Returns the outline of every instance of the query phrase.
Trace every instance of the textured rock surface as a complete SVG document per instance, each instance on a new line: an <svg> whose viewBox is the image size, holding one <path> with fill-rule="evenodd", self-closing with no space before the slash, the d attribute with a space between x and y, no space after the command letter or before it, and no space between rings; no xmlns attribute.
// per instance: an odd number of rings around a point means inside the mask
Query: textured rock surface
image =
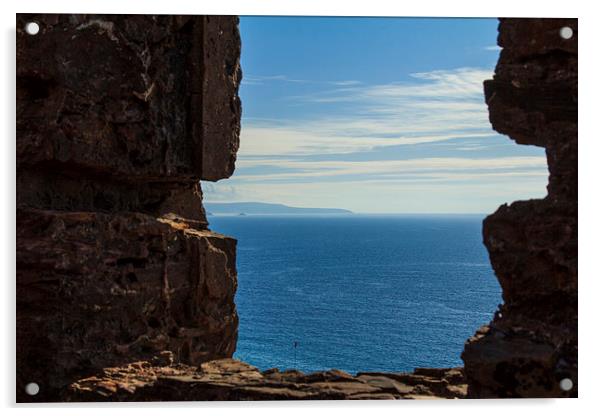
<svg viewBox="0 0 602 416"><path fill-rule="evenodd" d="M99 375L80 380L70 385L62 397L67 401L153 401L158 399L168 401L249 400L312 400L323 399L332 400L355 399L413 399L462 398L467 394L462 369L418 369L413 373L361 373L356 376L337 370L306 374L293 370L286 371L268 370L263 373L251 365L232 359L216 360L194 367L171 363L170 353L166 352L150 361L133 363L119 368L107 368Z"/></svg>
<svg viewBox="0 0 602 416"><path fill-rule="evenodd" d="M48 166L49 170L74 171L77 176L112 176L122 181L158 182L187 180L193 184L199 178L215 180L230 176L233 170L240 123L240 103L237 94L241 73L239 62L240 44L236 17L96 15L18 15L17 22L17 164L19 168L26 166ZM40 24L40 33L34 37L25 33L23 27L30 20Z"/></svg>
<svg viewBox="0 0 602 416"><path fill-rule="evenodd" d="M577 397L577 380L577 19L500 19L498 42L502 49L493 80L485 81L485 93L493 128L519 143L545 147L550 174L547 197L541 200L520 201L502 206L484 221L483 234L493 267L502 287L504 303L489 326L483 328L467 343L463 356L470 397ZM571 40L562 39L558 33L563 26L570 26L575 33ZM569 392L560 390L559 381L569 377L576 386Z"/></svg>
<svg viewBox="0 0 602 416"><path fill-rule="evenodd" d="M484 221L484 240L503 290L504 304L492 322L468 341L463 354L465 369L418 369L413 373L359 373L356 377L337 370L308 374L293 370L260 372L252 366L231 359L237 337L237 315L233 300L236 287L235 240L207 230L198 179L215 180L232 175L238 143L241 111L237 91L241 76L239 64L240 43L236 17L155 16L17 15L17 400L22 401L99 401L456 398L469 397L554 397L577 396L577 21L564 19L501 19L499 41L503 48L494 78L484 84L493 127L520 143L546 147L550 176L547 198L502 206ZM31 19L41 24L39 36L28 36L21 28ZM24 396L23 386L33 380L41 385L39 396ZM562 40L557 31L568 24L576 32L573 40ZM560 391L558 382L568 376L576 385L571 392Z"/></svg>
<svg viewBox="0 0 602 416"><path fill-rule="evenodd" d="M163 350L172 350L177 361L194 365L208 360L232 356L236 343L238 318L233 300L236 287L235 240L207 231L198 179L215 180L231 175L238 146L240 104L237 92L241 76L239 63L240 45L237 16L17 15L17 397L19 401L58 400L58 391L75 379L98 372L103 368L149 358ZM40 394L34 397L23 395L23 386L30 381L40 384ZM40 24L40 33L33 37L22 30L29 20Z"/></svg>

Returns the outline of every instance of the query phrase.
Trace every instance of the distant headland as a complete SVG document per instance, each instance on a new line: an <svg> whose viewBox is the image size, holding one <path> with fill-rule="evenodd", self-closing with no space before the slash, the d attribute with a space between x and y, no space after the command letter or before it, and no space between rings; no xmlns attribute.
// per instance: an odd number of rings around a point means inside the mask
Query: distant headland
<svg viewBox="0 0 602 416"><path fill-rule="evenodd" d="M282 204L265 203L255 202L212 203L206 202L204 205L207 211L211 212L212 215L225 215L223 214L234 215L248 214L257 215L280 214L353 214L353 212L348 210L335 208L313 208L293 207Z"/></svg>

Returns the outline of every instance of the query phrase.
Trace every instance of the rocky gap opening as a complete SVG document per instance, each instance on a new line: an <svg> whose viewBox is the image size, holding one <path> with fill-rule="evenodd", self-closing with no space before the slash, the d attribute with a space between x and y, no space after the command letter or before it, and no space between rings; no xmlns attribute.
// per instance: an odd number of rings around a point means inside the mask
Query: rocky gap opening
<svg viewBox="0 0 602 416"><path fill-rule="evenodd" d="M389 344L384 347L390 355L396 356L390 360L394 361L400 356L404 356L409 350L423 348L422 353L417 353L409 360L404 358L395 365L388 362L385 366L369 364L349 367L346 359L332 359L341 348L345 349L345 341L333 346L333 340L340 336L338 328L326 325L319 336L316 327L302 328L309 331L305 336L296 334L294 325L286 327L278 326L278 322L287 321L294 315L286 313L297 306L280 299L281 305L279 309L269 302L280 302L272 300L264 302L254 297L242 298L240 296L249 296L249 291L256 291L255 296L269 296L273 298L273 294L268 295L268 289L296 294L302 293L302 297L309 301L305 308L297 309L297 325L303 326L304 318L298 318L299 315L308 315L305 320L312 321L311 315L331 314L333 316L337 314L337 310L326 308L321 308L318 302L311 302L311 298L320 298L320 284L329 285L324 279L317 284L309 283L310 288L299 288L292 284L275 289L271 284L275 280L269 280L270 276L277 279L281 276L298 277L304 266L290 260L295 254L288 253L289 259L289 265L280 270L276 269L271 270L269 265L262 270L253 268L252 264L267 260L261 256L270 257L274 255L274 250L305 250L289 242L287 238L297 237L300 230L294 229L287 230L285 238L280 237L277 231L271 229L267 232L265 223L260 225L260 219L242 211L227 219L221 218L208 207L209 226L212 230L224 233L238 239L237 262L243 261L243 265L239 264L238 271L239 283L236 303L240 313L241 328L238 343L244 347L238 348L234 356L244 361L257 366L264 370L274 367L281 369L292 368L304 371L322 371L332 368L343 369L353 374L364 371L371 371L396 372L401 371L412 372L415 368L426 367L448 367L463 366L460 356L463 351L464 343L481 327L496 317L502 318L503 302L501 295L501 289L492 269L488 254L482 240L482 228L479 220L478 244L481 254L485 253L485 260L471 265L466 261L466 269L458 274L472 275L469 269L474 266L485 266L485 270L481 270L480 275L489 275L489 283L493 283L491 297L499 299L499 303L480 309L477 313L482 313L482 319L470 319L469 330L465 329L461 338L462 343L457 345L453 352L448 350L444 351L441 357L433 359L429 352L445 349L446 339L440 339L440 343L432 342L411 344L407 342L407 338L413 336L404 333L408 327L394 318L382 317L386 321L390 321L387 326L389 333L383 332L383 339L388 339ZM424 300L426 303L431 302L430 306L439 309L435 315L440 319L438 331L445 330L447 326L451 326L466 321L466 316L460 317L462 313L468 315L476 310L470 310L470 306L457 308L449 304L449 296L445 295L442 297ZM247 322L257 320L263 325L277 324L270 334L273 336L272 343L261 345L262 341L270 332L258 333L257 328L247 327ZM395 339L407 346L407 351L391 348L392 335L398 331L404 335ZM315 365L319 360L312 360L311 356L318 356L321 352L330 357L330 365ZM355 353L370 351L370 347L378 349L384 348L378 339L373 339L364 346L368 348L364 351L358 349ZM458 298L465 302L469 296L465 295L476 288L467 286L459 290L461 294ZM397 271L402 273L411 271L411 267L402 265L398 267L391 267L391 275ZM274 242L261 241L253 236L268 234L277 240ZM252 283L248 289L244 286L255 278L266 282L263 288ZM256 252L263 250L252 246L253 243L265 244L268 249L261 254ZM352 316L355 310L351 309L344 311L350 316L341 319L356 320ZM376 322L373 316L365 320L364 324L370 325ZM485 100L486 90L482 94L482 107L488 109ZM390 254L392 259L404 251L402 249ZM325 267L338 267L344 269L345 265L337 263ZM432 323L427 318L419 324L427 326ZM306 257L302 260L307 264L311 264L311 259ZM306 346L313 343L309 351L302 351ZM265 312L269 314L271 318L259 316ZM454 253L455 258L461 257L463 253ZM313 258L318 262L324 261L324 258ZM440 318L454 316L450 321ZM277 227L287 227L281 222ZM454 356L455 360L449 360L450 354ZM347 343L353 344L355 340L351 339ZM323 336L322 341L314 339ZM322 344L330 344L325 349ZM491 135L497 134L491 129ZM485 89L492 86L492 81ZM551 58L555 63L559 60ZM511 100L515 100L515 93ZM510 140L507 136L503 140ZM444 270L438 274L445 274ZM303 358L309 362L302 362ZM568 115L562 112L563 117ZM419 329L414 333L420 333ZM421 359L415 359L420 355ZM335 282L341 283L340 279ZM279 258L276 262L283 260ZM404 234L400 233L399 238ZM359 362L354 358L355 363ZM511 199L508 204L512 203Z"/></svg>

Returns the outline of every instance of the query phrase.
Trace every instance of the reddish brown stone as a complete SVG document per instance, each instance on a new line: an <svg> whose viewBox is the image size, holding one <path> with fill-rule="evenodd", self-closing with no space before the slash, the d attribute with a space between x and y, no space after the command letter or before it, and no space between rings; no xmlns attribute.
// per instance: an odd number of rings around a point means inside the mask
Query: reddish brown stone
<svg viewBox="0 0 602 416"><path fill-rule="evenodd" d="M238 18L231 16L51 15L17 15L17 395L19 401L58 401L59 391L75 379L98 372L103 368L149 358L163 350L171 350L176 361L195 365L213 359L231 356L236 346L238 318L233 300L236 288L235 240L209 231L201 202L200 179L217 180L231 175L238 144L240 105L237 93L240 80ZM40 384L40 395L26 397L23 386L31 381ZM34 37L24 32L25 22L37 21L41 32Z"/></svg>
<svg viewBox="0 0 602 416"><path fill-rule="evenodd" d="M483 328L467 342L463 355L470 397L577 397L577 390L577 28L577 19L500 19L498 43L503 47L493 80L485 81L485 93L493 128L520 143L545 147L550 171L548 194L545 199L516 202L502 206L483 222L483 236L493 267L502 287L504 303L489 326ZM572 27L575 36L568 40L560 38L560 29L565 26ZM560 389L559 381L569 377L574 383L573 389L567 392Z"/></svg>
<svg viewBox="0 0 602 416"><path fill-rule="evenodd" d="M203 101L212 105L202 105L202 130L203 144L201 153L202 159L202 175L203 179L214 181L223 178L230 177L234 171L236 156L239 146L241 103L237 93L242 74L239 59L241 48L241 44L237 26L230 21L218 16L206 16L204 22L203 31L204 41L203 66L204 74L202 90L203 94Z"/></svg>
<svg viewBox="0 0 602 416"><path fill-rule="evenodd" d="M102 368L130 362L133 357L149 358L161 350L174 351L176 361L196 364L212 359L231 356L235 349L238 319L233 301L236 284L235 263L235 241L215 233L191 229L180 223L136 213L103 214L92 212L74 212L19 210L17 238L17 295L18 379L21 384L35 380L44 390L59 389L79 374L92 374Z"/></svg>
<svg viewBox="0 0 602 416"><path fill-rule="evenodd" d="M383 373L353 376L338 370L305 374L299 371L281 372L274 370L262 373L251 365L233 359L224 359L204 363L196 368L183 365L162 366L151 362L137 362L121 367L104 369L100 374L73 382L63 393L64 401L152 401L160 399L170 401L259 400L345 400L422 399L452 399L466 397L466 386L461 369L437 369L437 379L406 373ZM408 383L398 381L399 377L411 381Z"/></svg>
<svg viewBox="0 0 602 416"><path fill-rule="evenodd" d="M78 176L114 176L121 182L195 182L199 179L216 180L232 175L237 148L240 120L240 103L237 93L241 75L239 62L240 44L236 17L218 16L84 15L21 15L17 16L17 164L19 168L34 166L54 171L73 172ZM40 33L35 36L27 35L23 29L28 20L40 24Z"/></svg>

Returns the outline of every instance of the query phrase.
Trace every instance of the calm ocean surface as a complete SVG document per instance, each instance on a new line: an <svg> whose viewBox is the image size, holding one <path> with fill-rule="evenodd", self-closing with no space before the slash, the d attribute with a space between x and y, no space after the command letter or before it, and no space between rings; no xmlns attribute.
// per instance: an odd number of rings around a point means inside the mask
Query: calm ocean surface
<svg viewBox="0 0 602 416"><path fill-rule="evenodd" d="M460 356L465 340L490 319L501 300L501 290L491 268L481 235L482 216L394 216L343 215L333 216L209 216L210 229L238 238L237 262L239 283L236 301L240 317L239 339L235 356L264 370L271 367L292 368L309 371L337 368L353 373L360 371L410 371L415 367L442 367L463 365Z"/></svg>

